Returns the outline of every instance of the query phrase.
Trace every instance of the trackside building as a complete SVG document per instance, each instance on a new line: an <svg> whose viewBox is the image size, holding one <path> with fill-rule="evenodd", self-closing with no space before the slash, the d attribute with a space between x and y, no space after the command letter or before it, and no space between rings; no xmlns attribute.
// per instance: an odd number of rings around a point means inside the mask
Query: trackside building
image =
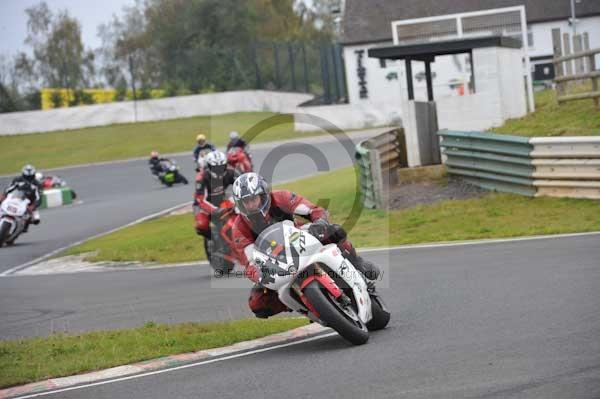
<svg viewBox="0 0 600 399"><path fill-rule="evenodd" d="M368 57L368 49L393 45L392 22L453 14L482 12L486 10L524 5L527 28L526 36L533 80L547 80L553 78L553 66L552 29L559 28L565 33L572 33L570 0L439 0L430 2L421 0L346 0L344 12L342 40L349 101L350 105L377 113L388 112L387 118L391 120L404 113L401 106L407 99L405 62L377 59ZM436 99L457 96L468 96L473 89L470 84L472 61L467 54L454 54L437 57L431 65L434 91ZM576 0L575 7L576 21L575 28L577 34L585 34L591 48L600 47L600 0ZM427 101L425 67L416 63L412 68L415 100ZM502 27L501 21L498 26L492 26L493 34L522 39L522 33Z"/></svg>

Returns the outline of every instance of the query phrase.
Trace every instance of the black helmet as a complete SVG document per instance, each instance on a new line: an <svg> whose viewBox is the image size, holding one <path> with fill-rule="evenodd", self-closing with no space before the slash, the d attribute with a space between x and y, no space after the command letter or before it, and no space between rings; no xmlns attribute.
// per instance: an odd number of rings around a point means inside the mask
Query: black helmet
<svg viewBox="0 0 600 399"><path fill-rule="evenodd" d="M249 221L255 232L259 233L255 228L261 229L269 224L270 219L269 212L271 203L270 188L267 182L261 176L253 172L243 174L236 179L233 185L233 196L240 213L245 219Z"/></svg>
<svg viewBox="0 0 600 399"><path fill-rule="evenodd" d="M33 166L28 164L29 165L25 165L22 169L22 177L26 180L30 182L32 182L35 180L36 170Z"/></svg>

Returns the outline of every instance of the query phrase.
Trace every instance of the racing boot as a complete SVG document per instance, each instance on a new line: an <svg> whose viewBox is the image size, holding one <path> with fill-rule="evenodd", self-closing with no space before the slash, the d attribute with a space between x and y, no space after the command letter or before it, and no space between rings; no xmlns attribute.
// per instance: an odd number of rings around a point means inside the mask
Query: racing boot
<svg viewBox="0 0 600 399"><path fill-rule="evenodd" d="M355 248L352 245L346 238L345 240L341 241L338 245L342 252L342 255L352 263L355 267L358 270L364 275L367 281L373 282L378 278L380 274L380 270L376 265L369 261L357 255Z"/></svg>

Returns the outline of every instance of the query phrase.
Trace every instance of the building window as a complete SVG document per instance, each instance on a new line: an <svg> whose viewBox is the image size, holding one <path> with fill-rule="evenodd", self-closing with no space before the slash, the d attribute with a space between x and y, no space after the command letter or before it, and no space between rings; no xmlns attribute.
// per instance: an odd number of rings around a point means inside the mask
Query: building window
<svg viewBox="0 0 600 399"><path fill-rule="evenodd" d="M528 29L527 38L528 36L528 45L529 47L533 47L534 45L534 40L533 33L531 29Z"/></svg>
<svg viewBox="0 0 600 399"><path fill-rule="evenodd" d="M528 27L527 37L528 47L531 48L534 46L534 39L532 30ZM505 33L506 36L513 38L517 40L521 41L521 33L509 33L511 34Z"/></svg>
<svg viewBox="0 0 600 399"><path fill-rule="evenodd" d="M386 61L385 59L381 59L380 57L379 61L381 69L382 68L386 68L387 66Z"/></svg>

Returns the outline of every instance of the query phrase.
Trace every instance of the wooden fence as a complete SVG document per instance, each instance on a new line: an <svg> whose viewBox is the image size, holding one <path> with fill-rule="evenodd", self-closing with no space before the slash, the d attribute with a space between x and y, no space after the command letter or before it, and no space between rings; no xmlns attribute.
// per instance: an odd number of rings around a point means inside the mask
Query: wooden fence
<svg viewBox="0 0 600 399"><path fill-rule="evenodd" d="M552 29L555 72L555 77L554 81L556 84L558 104L569 101L587 99L593 99L596 106L600 106L600 90L598 81L600 78L600 71L597 67L595 58L596 54L600 54L600 48L592 49L589 48L589 37L587 33L577 35L573 36L572 41L569 33L561 33L560 28ZM570 89L576 85L584 84L591 79L591 91L573 93Z"/></svg>

